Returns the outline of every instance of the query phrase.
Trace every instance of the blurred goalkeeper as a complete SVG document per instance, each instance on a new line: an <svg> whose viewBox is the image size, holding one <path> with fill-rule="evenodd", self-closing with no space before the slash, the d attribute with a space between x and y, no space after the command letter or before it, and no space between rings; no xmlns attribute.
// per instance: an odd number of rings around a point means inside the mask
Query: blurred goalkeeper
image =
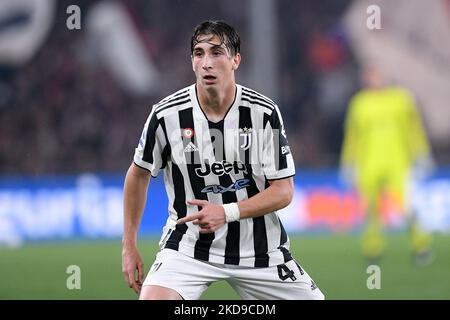
<svg viewBox="0 0 450 320"><path fill-rule="evenodd" d="M352 184L356 187L366 206L366 212L367 218L362 240L363 255L371 261L375 261L382 256L385 246L385 241L382 235L382 224L379 204L380 197L389 196L391 200L401 212L407 214L413 252L417 263L422 264L430 263L432 258L431 249L432 240L431 236L420 228L408 206L407 191L408 182L412 175L420 174L422 177L430 172L433 167L429 144L412 96L406 89L394 86L388 85L377 67L372 65L364 68L362 78L364 88L351 99L345 124L344 140L341 157L341 178Z"/></svg>

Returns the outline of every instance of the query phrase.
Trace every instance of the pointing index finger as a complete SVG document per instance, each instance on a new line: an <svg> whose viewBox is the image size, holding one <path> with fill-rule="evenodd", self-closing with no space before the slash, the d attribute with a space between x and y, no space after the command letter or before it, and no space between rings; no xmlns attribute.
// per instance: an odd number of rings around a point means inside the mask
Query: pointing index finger
<svg viewBox="0 0 450 320"><path fill-rule="evenodd" d="M203 200L194 199L192 200L187 200L188 204L192 205L203 206L209 203L207 202L209 201Z"/></svg>
<svg viewBox="0 0 450 320"><path fill-rule="evenodd" d="M182 224L195 220L200 219L202 216L202 214L198 213L197 214L193 214L185 217L178 220L177 219L177 224Z"/></svg>

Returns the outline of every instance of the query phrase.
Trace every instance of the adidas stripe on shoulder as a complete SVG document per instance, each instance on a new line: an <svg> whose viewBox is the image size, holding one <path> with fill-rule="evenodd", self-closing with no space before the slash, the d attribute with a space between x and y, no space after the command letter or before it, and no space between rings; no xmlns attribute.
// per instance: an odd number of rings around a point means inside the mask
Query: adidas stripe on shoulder
<svg viewBox="0 0 450 320"><path fill-rule="evenodd" d="M155 110L156 114L171 107L181 105L185 103L190 102L189 89L190 88L185 88L165 98L158 103L154 105Z"/></svg>
<svg viewBox="0 0 450 320"><path fill-rule="evenodd" d="M191 100L189 92L189 88L185 88L185 89L179 91L165 99L162 100L162 101L155 105L155 112L157 115L163 111L173 107L180 106L188 103L192 101Z"/></svg>
<svg viewBox="0 0 450 320"><path fill-rule="evenodd" d="M160 106L179 96L189 92L189 87L186 87L162 99L162 100L155 104L156 107Z"/></svg>
<svg viewBox="0 0 450 320"><path fill-rule="evenodd" d="M270 99L259 93L253 90L243 87L242 89L242 93L241 100L244 101L264 107L272 111L273 111L275 107L275 103Z"/></svg>

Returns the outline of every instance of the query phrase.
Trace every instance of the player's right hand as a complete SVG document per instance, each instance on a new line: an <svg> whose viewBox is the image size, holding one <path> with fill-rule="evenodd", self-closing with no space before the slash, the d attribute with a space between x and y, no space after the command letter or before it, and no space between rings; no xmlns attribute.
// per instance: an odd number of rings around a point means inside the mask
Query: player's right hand
<svg viewBox="0 0 450 320"><path fill-rule="evenodd" d="M139 253L135 245L124 245L122 252L122 272L124 276L125 282L128 283L129 287L133 289L139 296L144 278L143 266L143 262Z"/></svg>

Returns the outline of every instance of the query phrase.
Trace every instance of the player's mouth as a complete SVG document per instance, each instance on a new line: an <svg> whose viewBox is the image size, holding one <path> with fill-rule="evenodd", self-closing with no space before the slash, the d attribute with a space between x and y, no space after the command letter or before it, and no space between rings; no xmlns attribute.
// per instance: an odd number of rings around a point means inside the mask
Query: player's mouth
<svg viewBox="0 0 450 320"><path fill-rule="evenodd" d="M206 84L211 84L215 82L217 78L214 76L210 75L206 75L204 76L203 77L203 78Z"/></svg>

